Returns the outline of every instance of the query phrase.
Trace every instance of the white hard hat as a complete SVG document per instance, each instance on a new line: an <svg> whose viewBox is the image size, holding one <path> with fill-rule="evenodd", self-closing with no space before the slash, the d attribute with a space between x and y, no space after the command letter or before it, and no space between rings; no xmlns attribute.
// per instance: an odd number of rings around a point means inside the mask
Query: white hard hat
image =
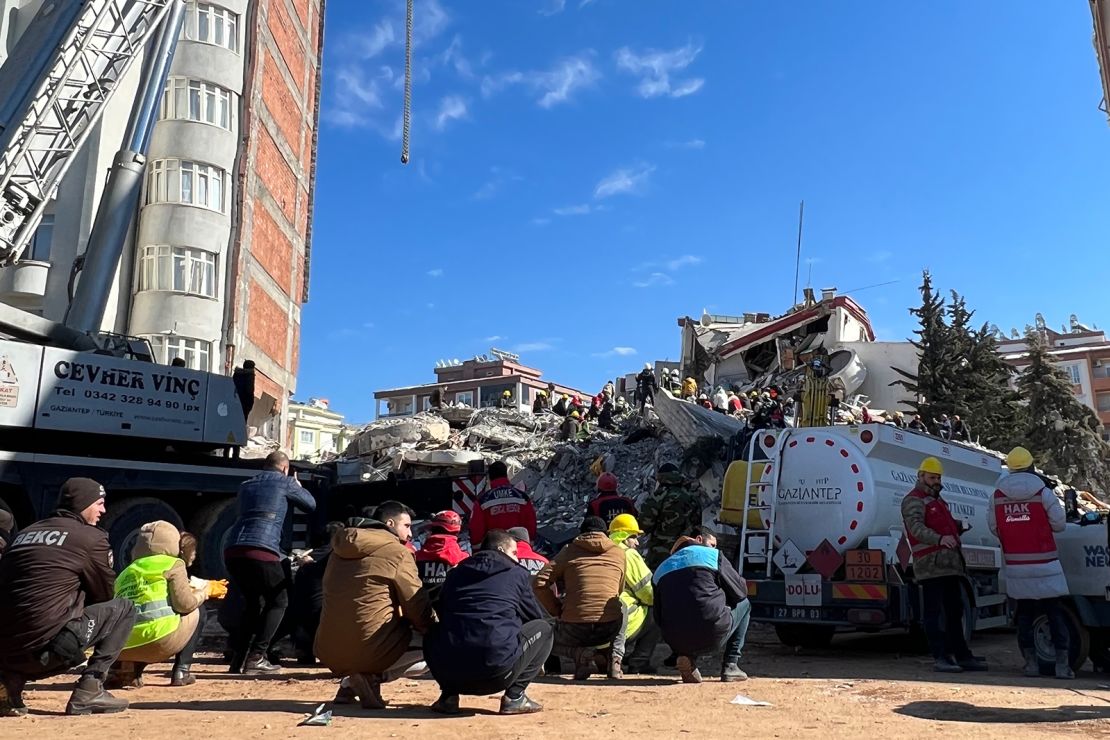
<svg viewBox="0 0 1110 740"><path fill-rule="evenodd" d="M645 370L649 370L651 369L651 365L649 362L645 362L644 367Z"/></svg>

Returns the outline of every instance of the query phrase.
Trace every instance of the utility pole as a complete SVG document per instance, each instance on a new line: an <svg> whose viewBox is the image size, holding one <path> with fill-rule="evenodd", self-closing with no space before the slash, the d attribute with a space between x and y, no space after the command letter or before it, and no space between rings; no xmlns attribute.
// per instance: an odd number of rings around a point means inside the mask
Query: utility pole
<svg viewBox="0 0 1110 740"><path fill-rule="evenodd" d="M792 307L797 305L799 281L801 247L802 243L802 233L804 214L804 199L800 203L797 239L796 264L793 302Z"/></svg>

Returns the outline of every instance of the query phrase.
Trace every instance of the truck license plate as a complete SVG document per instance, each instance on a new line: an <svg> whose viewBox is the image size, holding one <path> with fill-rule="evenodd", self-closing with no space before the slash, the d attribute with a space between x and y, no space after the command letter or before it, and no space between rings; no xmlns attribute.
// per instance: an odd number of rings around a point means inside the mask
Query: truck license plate
<svg viewBox="0 0 1110 740"><path fill-rule="evenodd" d="M773 618L778 619L805 620L822 620L822 613L820 608L796 607L780 607L773 608Z"/></svg>

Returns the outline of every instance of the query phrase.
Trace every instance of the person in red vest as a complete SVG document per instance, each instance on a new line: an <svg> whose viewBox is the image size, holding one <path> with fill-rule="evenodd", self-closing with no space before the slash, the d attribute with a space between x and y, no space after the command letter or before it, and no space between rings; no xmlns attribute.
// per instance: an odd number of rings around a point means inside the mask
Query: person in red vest
<svg viewBox="0 0 1110 740"><path fill-rule="evenodd" d="M634 502L629 498L618 493L619 479L611 472L604 472L598 478L596 484L598 495L588 503L587 516L597 516L605 520L607 527L618 514L630 514L634 516L638 515Z"/></svg>
<svg viewBox="0 0 1110 740"><path fill-rule="evenodd" d="M906 535L913 553L913 576L922 591L923 614L922 621L934 659L934 671L948 673L988 670L985 662L973 656L964 637L963 622L964 584L966 580L966 566L960 548L961 526L953 517L946 502L941 498L943 466L936 457L928 457L923 460L918 470L916 485L902 501L901 509Z"/></svg>
<svg viewBox="0 0 1110 740"><path fill-rule="evenodd" d="M528 531L522 527L513 527L507 531L517 542L517 552L519 564L527 569L532 576L536 575L549 561L546 557L532 549Z"/></svg>
<svg viewBox="0 0 1110 740"><path fill-rule="evenodd" d="M1070 665L1068 632L1061 598L1068 595L1069 589L1057 552L1054 532L1063 532L1066 526L1066 512L1050 483L1035 472L1033 456L1026 448L1016 447L1008 454L1006 462L1008 472L999 479L988 515L988 526L999 538L1003 552L1006 594L1017 601L1018 643L1025 661L1024 674L1033 678L1041 674L1034 641L1033 622L1043 612L1047 617L1055 654L1055 677L1061 679L1073 679L1075 675Z"/></svg>
<svg viewBox="0 0 1110 740"><path fill-rule="evenodd" d="M532 539L536 535L536 512L530 497L524 492L512 485L508 478L507 466L501 460L490 464L488 468L489 488L479 496L470 514L469 531L470 541L473 548L479 547L488 531L494 529L507 530L514 527L524 527Z"/></svg>
<svg viewBox="0 0 1110 740"><path fill-rule="evenodd" d="M434 605L440 589L451 569L467 558L467 553L460 548L457 538L462 529L462 520L459 514L451 510L438 512L426 525L430 533L425 539L421 548L414 555L421 580Z"/></svg>

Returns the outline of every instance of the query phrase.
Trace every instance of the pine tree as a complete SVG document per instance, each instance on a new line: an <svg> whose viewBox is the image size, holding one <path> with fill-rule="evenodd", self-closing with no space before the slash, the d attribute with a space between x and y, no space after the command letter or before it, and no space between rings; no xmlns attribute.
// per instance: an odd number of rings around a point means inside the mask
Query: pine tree
<svg viewBox="0 0 1110 740"><path fill-rule="evenodd" d="M914 398L907 402L928 425L942 413L952 413L954 408L953 397L953 363L958 354L958 348L951 346L951 335L945 321L945 304L939 293L933 289L930 273L926 269L923 273L923 282L920 288L923 303L917 308L910 308L910 313L918 318L920 328L914 331L918 339L909 341L918 350L919 362L915 374L900 368L892 368L906 379L897 381Z"/></svg>
<svg viewBox="0 0 1110 740"><path fill-rule="evenodd" d="M1026 413L1028 421L1025 442L1040 466L1066 484L1103 492L1107 491L1110 484L1110 469L1106 461L1108 450L1098 432L1098 421L1090 409L1076 400L1069 377L1053 364L1049 349L1042 334L1034 329L1025 334L1029 349L1029 363L1018 380L1019 390L1027 401Z"/></svg>

